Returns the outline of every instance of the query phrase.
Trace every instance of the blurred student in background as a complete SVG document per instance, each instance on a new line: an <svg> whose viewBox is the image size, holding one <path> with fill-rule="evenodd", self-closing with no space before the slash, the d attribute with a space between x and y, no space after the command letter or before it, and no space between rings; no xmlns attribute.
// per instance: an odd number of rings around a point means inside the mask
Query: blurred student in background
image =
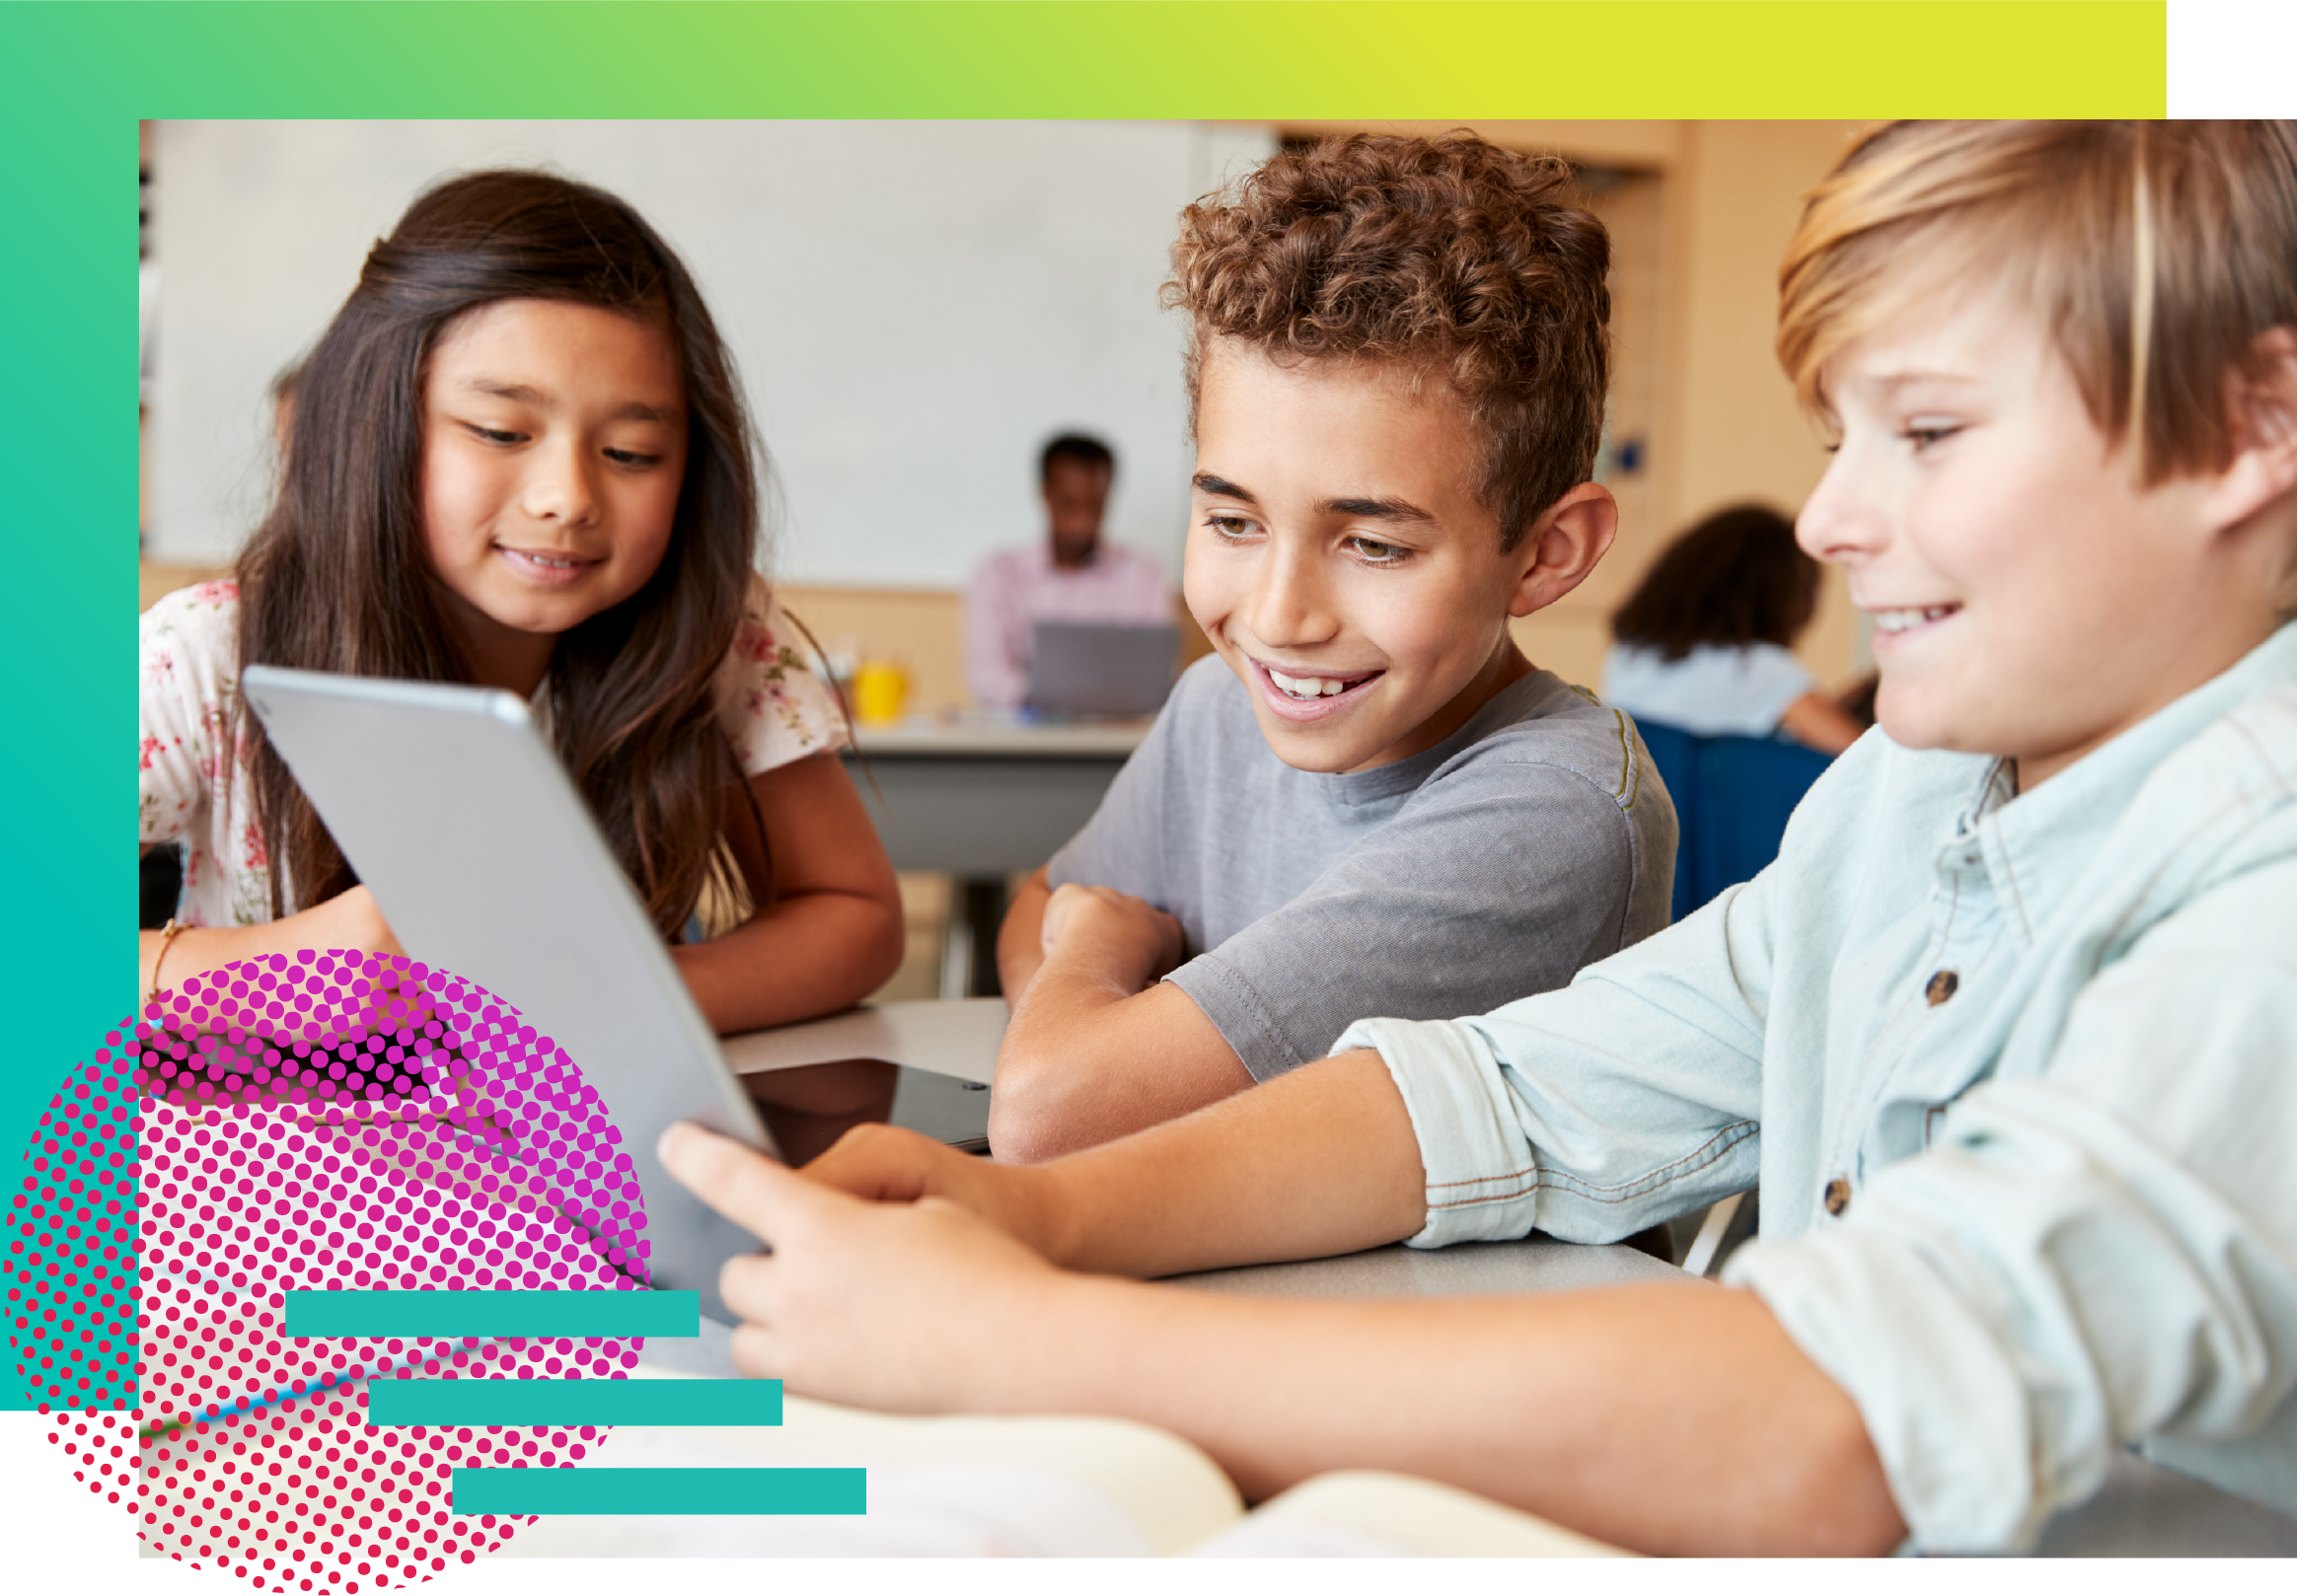
<svg viewBox="0 0 2298 1596"><path fill-rule="evenodd" d="M1820 567L1797 544L1792 522L1769 507L1746 504L1715 512L1675 540L1612 617L1615 641L1605 658L1601 693L1607 703L1634 716L1704 736L1790 737L1830 756L1844 751L1865 727L1817 691L1813 676L1790 650L1816 611Z"/></svg>
<svg viewBox="0 0 2298 1596"><path fill-rule="evenodd" d="M1047 514L1047 535L1040 543L995 551L978 566L969 591L966 618L969 685L984 707L1016 708L1026 699L1031 664L1033 623L1038 620L1132 622L1169 622L1173 617L1173 606L1157 562L1136 551L1103 544L1100 532L1116 467L1112 452L1101 440L1078 434L1064 434L1047 443L1041 455L1040 487Z"/></svg>

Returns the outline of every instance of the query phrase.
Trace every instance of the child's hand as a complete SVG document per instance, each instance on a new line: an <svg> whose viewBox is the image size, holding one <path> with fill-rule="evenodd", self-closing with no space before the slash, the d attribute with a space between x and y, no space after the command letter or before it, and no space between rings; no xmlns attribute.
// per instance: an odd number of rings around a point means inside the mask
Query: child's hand
<svg viewBox="0 0 2298 1596"><path fill-rule="evenodd" d="M685 1124L666 1131L658 1148L665 1167L708 1205L770 1244L773 1254L737 1257L722 1270L719 1288L740 1321L730 1350L738 1370L753 1377L779 1378L806 1395L878 1408L919 1412L999 1407L998 1392L1030 1326L1047 1324L1047 1301L1070 1281L1018 1243L938 1196L901 1203L868 1203L802 1177L730 1140Z"/></svg>
<svg viewBox="0 0 2298 1596"><path fill-rule="evenodd" d="M1065 1209L1054 1191L1058 1176L1042 1168L1004 1164L963 1152L910 1129L882 1124L857 1125L801 1172L806 1179L868 1201L906 1204L933 1197L951 1202L1052 1261L1065 1257L1058 1217Z"/></svg>
<svg viewBox="0 0 2298 1596"><path fill-rule="evenodd" d="M1098 968L1118 973L1138 990L1153 982L1179 965L1185 941L1178 919L1142 900L1109 887L1067 884L1053 891L1045 911L1040 935L1044 954L1049 960L1063 953L1079 954Z"/></svg>

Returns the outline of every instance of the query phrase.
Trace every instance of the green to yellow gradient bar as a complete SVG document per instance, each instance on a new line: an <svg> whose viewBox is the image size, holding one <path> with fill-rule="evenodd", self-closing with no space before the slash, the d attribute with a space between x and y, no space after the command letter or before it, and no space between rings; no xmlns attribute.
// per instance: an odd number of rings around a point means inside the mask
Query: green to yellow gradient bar
<svg viewBox="0 0 2298 1596"><path fill-rule="evenodd" d="M567 5L482 0L448 7L359 3L301 6L240 3L0 7L29 85L52 62L101 58L102 72L70 91L150 116L820 117L1542 118L1784 116L1863 119L1903 115L2163 115L2166 96L2167 7L2159 0L1129 0L1056 6L1039 0L780 0L768 4L619 0Z"/></svg>
<svg viewBox="0 0 2298 1596"><path fill-rule="evenodd" d="M693 1291L551 1290L532 1291L445 1290L437 1291L285 1291L282 1334L290 1338L379 1338L467 1339L637 1337L694 1338L700 1335L699 1294Z"/></svg>
<svg viewBox="0 0 2298 1596"><path fill-rule="evenodd" d="M385 1379L369 1383L368 1423L379 1426L649 1425L689 1426L777 1425L782 1423L782 1390L780 1381L734 1379Z"/></svg>
<svg viewBox="0 0 2298 1596"><path fill-rule="evenodd" d="M657 1469L581 1468L454 1469L449 1511L457 1515L683 1515L745 1516L810 1514L856 1515L866 1513L866 1473L858 1468Z"/></svg>

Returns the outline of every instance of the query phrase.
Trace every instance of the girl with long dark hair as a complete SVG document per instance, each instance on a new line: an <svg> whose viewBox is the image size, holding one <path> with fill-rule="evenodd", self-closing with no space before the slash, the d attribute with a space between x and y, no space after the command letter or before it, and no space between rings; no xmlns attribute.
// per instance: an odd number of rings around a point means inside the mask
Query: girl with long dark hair
<svg viewBox="0 0 2298 1596"><path fill-rule="evenodd" d="M602 190L543 173L495 170L431 187L370 253L354 289L302 368L278 496L228 579L171 595L145 615L141 640L140 834L145 846L180 840L187 859L177 923L142 938L142 974L149 988L258 954L323 947L395 950L388 926L235 688L241 661L410 680L484 684L527 696L713 1026L735 1032L836 1010L875 988L898 963L903 935L893 871L834 750L848 739L837 698L806 667L755 560L763 463L730 359L696 286L676 254L629 205ZM687 941L698 908L732 924L721 936ZM470 825L519 825L474 792Z"/></svg>

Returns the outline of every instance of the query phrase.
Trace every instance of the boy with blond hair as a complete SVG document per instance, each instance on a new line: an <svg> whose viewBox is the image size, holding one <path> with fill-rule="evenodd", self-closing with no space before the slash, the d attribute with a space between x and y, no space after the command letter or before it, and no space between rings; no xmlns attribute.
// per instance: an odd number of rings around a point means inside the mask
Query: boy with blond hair
<svg viewBox="0 0 2298 1596"><path fill-rule="evenodd" d="M1197 446L1183 592L1216 654L1190 671L1090 823L1020 893L1000 938L1001 976L1014 1009L998 1063L990 1137L1001 1158L1038 1160L1178 1116L1313 1060L1361 1013L1442 1018L1547 988L1667 923L1675 818L1627 722L1524 658L1508 625L1571 592L1611 544L1617 509L1591 475L1600 435L1607 370L1608 242L1560 159L1510 153L1463 134L1438 140L1354 137L1279 154L1234 188L1186 209L1165 299L1190 317L1188 382Z"/></svg>
<svg viewBox="0 0 2298 1596"><path fill-rule="evenodd" d="M1256 1496L1336 1466L1432 1474L1622 1545L1672 1552L1997 1551L2028 1545L2050 1514L2095 1492L2125 1446L2288 1513L2292 1500L2298 960L2292 594L2298 396L2291 123L1898 124L1865 139L1813 194L1782 270L1780 355L1836 448L1798 524L1804 546L1842 567L1877 627L1880 724L1815 785L1771 869L1562 989L1457 1022L1364 1021L1326 1057L1260 1092L1042 1169L999 1169L883 1127L852 1133L802 1178L688 1126L664 1139L673 1170L777 1249L726 1266L739 1364L812 1393L884 1407L1132 1414L1190 1435ZM1726 1288L1659 1285L1528 1297L1387 1303L1265 1301L1092 1277L1525 1234L1587 1239L1758 1183L1763 1232L1725 1269Z"/></svg>

